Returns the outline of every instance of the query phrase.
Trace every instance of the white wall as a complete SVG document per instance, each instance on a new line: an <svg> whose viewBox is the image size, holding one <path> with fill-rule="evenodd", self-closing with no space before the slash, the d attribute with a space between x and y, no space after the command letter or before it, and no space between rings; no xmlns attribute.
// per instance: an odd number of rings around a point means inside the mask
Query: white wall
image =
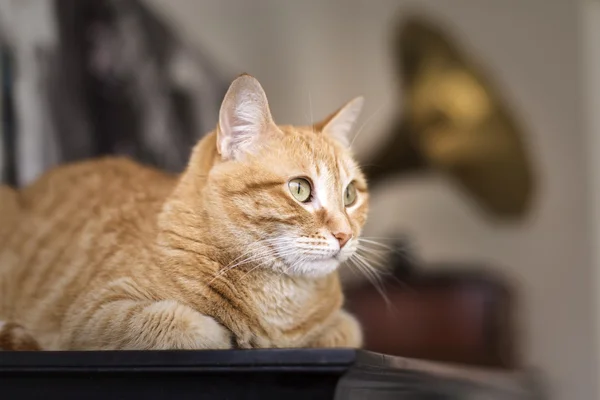
<svg viewBox="0 0 600 400"><path fill-rule="evenodd" d="M422 0L419 7L455 27L457 36L467 47L475 52L502 85L506 99L513 104L530 133L528 139L539 176L539 195L534 215L522 226L495 226L475 212L452 185L438 178L421 181L400 181L374 196L368 235L387 236L400 232L416 234L418 247L425 261L453 260L486 262L503 270L518 283L521 291L521 337L527 363L543 368L555 399L598 399L594 381L597 376L593 312L593 285L591 264L590 213L583 90L579 2L554 0L502 1L464 0ZM258 77L267 91L276 120L285 123L306 123L313 116L322 117L354 95L364 94L368 101L363 121L381 109L356 142L359 154L365 154L376 145L396 92L387 43L391 23L413 4L402 0L287 1L275 0L148 0L172 19L187 38L201 46L226 67L232 76L245 71Z"/></svg>
<svg viewBox="0 0 600 400"><path fill-rule="evenodd" d="M584 63L582 87L585 93L586 105L584 109L586 116L586 129L588 133L588 148L589 166L591 173L590 195L592 207L592 239L591 237L594 274L593 281L595 285L595 297L596 347L597 354L596 361L596 367L597 381L600 382L600 372L598 368L600 361L600 347L598 343L600 336L600 211L600 157L598 156L600 148L600 47L597 42L600 37L600 0L587 0L582 2L581 13L582 17L583 55Z"/></svg>

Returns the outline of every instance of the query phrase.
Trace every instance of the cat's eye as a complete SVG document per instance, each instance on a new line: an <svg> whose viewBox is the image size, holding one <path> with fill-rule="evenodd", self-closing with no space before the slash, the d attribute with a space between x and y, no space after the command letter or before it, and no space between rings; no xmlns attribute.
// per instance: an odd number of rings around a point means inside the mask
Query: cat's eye
<svg viewBox="0 0 600 400"><path fill-rule="evenodd" d="M307 179L303 178L296 178L289 181L288 186L291 193L296 200L303 203L308 202L311 198L311 184Z"/></svg>
<svg viewBox="0 0 600 400"><path fill-rule="evenodd" d="M356 200L357 196L356 188L354 184L355 183L350 183L346 188L344 192L344 204L347 208L348 207L354 204Z"/></svg>

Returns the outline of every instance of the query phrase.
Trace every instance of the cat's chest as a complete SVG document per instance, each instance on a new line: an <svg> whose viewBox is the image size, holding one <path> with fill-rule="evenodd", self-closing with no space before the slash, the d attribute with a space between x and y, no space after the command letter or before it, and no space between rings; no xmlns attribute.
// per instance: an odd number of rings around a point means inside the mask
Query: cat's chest
<svg viewBox="0 0 600 400"><path fill-rule="evenodd" d="M247 329L237 335L239 347L301 347L305 345L307 340L314 336L315 332L320 330L320 325L332 315L339 307L337 296L324 296L313 287L299 286L284 281L265 290L256 291L250 296L255 314L248 320L256 322L248 325Z"/></svg>
<svg viewBox="0 0 600 400"><path fill-rule="evenodd" d="M310 308L314 300L314 295L308 290L302 290L290 285L282 285L263 292L256 295L254 302L257 313L267 327L279 331L286 331L297 325L299 319L305 318L305 315Z"/></svg>

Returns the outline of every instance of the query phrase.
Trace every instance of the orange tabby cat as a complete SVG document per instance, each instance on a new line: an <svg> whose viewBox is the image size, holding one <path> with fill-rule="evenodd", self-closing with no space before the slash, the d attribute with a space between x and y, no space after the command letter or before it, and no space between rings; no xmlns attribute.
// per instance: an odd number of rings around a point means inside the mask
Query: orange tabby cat
<svg viewBox="0 0 600 400"><path fill-rule="evenodd" d="M362 333L355 319L341 309L343 298L337 272L338 266L355 252L359 234L367 216L367 184L350 151L346 138L362 107L362 98L355 99L314 127L278 126L273 122L264 92L257 80L244 74L233 82L221 106L218 128L195 146L185 173L174 177L121 158L107 158L55 168L29 187L16 191L3 186L0 190L0 320L8 321L0 326L0 347L39 347L46 349L168 349L286 347L359 347ZM40 343L32 343L23 327Z"/></svg>

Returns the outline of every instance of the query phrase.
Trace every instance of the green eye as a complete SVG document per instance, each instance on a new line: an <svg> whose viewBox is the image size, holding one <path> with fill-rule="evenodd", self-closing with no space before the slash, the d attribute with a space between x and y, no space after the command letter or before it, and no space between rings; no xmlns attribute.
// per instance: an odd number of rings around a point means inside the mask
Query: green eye
<svg viewBox="0 0 600 400"><path fill-rule="evenodd" d="M350 183L346 188L344 192L344 204L347 208L348 207L354 204L356 200L357 194L356 189L354 183Z"/></svg>
<svg viewBox="0 0 600 400"><path fill-rule="evenodd" d="M295 199L303 203L309 201L311 197L311 186L310 182L306 179L302 178L296 178L289 181L288 186L291 193Z"/></svg>

